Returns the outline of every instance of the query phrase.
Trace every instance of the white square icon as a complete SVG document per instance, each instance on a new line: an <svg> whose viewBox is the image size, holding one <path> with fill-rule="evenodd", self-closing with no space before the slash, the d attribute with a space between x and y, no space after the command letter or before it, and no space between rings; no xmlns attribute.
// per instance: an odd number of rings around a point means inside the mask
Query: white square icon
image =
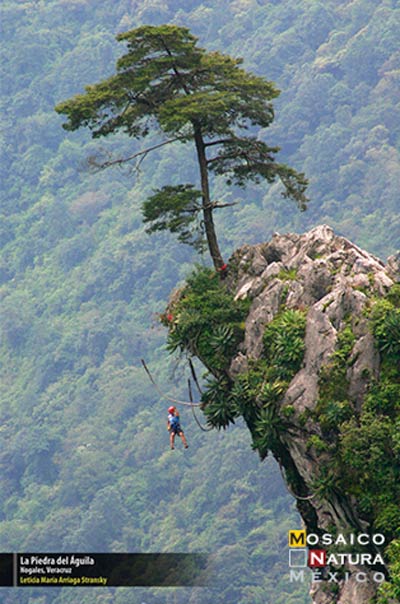
<svg viewBox="0 0 400 604"><path fill-rule="evenodd" d="M289 549L289 568L302 568L307 567L307 549L301 549L295 548L297 549Z"/></svg>

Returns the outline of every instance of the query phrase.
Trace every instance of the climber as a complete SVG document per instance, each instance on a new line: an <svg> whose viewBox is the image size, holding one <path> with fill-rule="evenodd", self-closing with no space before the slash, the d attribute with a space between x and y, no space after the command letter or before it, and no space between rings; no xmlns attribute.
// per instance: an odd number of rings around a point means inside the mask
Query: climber
<svg viewBox="0 0 400 604"><path fill-rule="evenodd" d="M180 437L183 443L185 448L189 448L183 431L180 424L179 411L173 406L168 407L168 418L167 427L170 434L170 446L173 451L174 447L174 442L176 434Z"/></svg>

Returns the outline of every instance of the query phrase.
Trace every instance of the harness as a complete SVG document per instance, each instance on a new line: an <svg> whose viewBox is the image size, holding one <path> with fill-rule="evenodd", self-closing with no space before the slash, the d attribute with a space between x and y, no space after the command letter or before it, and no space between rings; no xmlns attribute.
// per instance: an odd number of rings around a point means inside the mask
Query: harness
<svg viewBox="0 0 400 604"><path fill-rule="evenodd" d="M179 420L179 417L173 416L172 416L169 421L170 430L172 431L176 434L182 431Z"/></svg>

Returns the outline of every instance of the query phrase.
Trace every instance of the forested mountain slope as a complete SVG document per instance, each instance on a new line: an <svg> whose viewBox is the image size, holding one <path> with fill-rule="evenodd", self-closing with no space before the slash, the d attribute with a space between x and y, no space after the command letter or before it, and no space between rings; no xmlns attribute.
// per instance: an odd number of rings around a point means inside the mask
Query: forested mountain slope
<svg viewBox="0 0 400 604"><path fill-rule="evenodd" d="M399 10L395 1L260 2L246 1L189 2L64 0L21 2L4 1L2 7L1 144L1 429L0 548L5 551L73 549L125 551L194 550L208 547L221 553L221 584L208 594L146 594L145 601L233 602L307 602L306 585L295 590L287 581L286 531L299 521L273 464L259 464L240 425L224 434L202 434L185 412L184 423L190 443L189 455L166 451L165 402L158 400L139 363L144 356L162 384L184 397L187 374L166 357L165 332L157 320L172 289L188 274L194 261L207 261L165 235L145 235L139 205L152 189L175 179L197 179L193 155L178 145L142 164L140 173L114 169L95 174L87 170L86 158L94 153L126 155L140 147L120 135L100 144L84 133L64 133L54 105L113 72L120 51L114 35L143 23L175 22L189 27L205 47L244 57L246 67L275 81L282 92L275 103L276 121L262 136L282 146L281 159L306 172L310 180L310 207L303 215L283 201L277 188L228 189L218 178L213 184L215 195L225 202L242 200L235 208L221 211L217 225L226 255L242 244L264 242L274 230L302 230L323 221L372 252L385 256L396 250L400 228L398 193L400 181L399 142ZM97 602L97 591L75 594L68 589L59 593L7 592L5 602L85 602ZM101 596L118 604L144 600L137 591L121 591Z"/></svg>

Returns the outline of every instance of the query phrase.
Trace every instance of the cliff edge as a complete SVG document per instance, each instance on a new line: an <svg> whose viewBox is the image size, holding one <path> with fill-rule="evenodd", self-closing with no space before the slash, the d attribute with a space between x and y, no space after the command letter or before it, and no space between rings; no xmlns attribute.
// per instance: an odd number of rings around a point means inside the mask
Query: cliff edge
<svg viewBox="0 0 400 604"><path fill-rule="evenodd" d="M279 404L281 410L290 409L290 428L279 435L285 454L276 451L278 460L288 474L287 481L292 493L298 497L298 507L307 528L313 532L326 532L372 533L371 516L359 510L355 485L343 485L333 467L329 473L330 461L344 437L339 427L343 422L349 432L349 421L360 422L365 398L372 385L380 382L381 358L372 330L369 312L374 301L384 298L400 278L399 258L391 257L387 265L342 237L336 236L329 226L320 226L303 235L274 235L270 243L238 249L232 260L237 266L237 274L231 283L235 290L235 298L249 298L251 303L246 321L244 342L241 350L231 362L230 373L233 378L248 371L251 360L260 358L264 351L263 339L267 325L285 309L307 311L304 338L305 350L301 366L290 382ZM351 579L342 584L339 594L329 594L318 583L313 586L312 595L314 604L333 602L348 604L366 603L377 594L369 568L369 581L361 582ZM319 490L318 476L330 484ZM344 346L339 339L347 331L348 342ZM339 358L341 346L343 350L342 367L337 367ZM354 442L355 456L360 443ZM352 576L356 576L357 568L352 567ZM357 474L354 470L352 479L357 480ZM364 447L374 446L366 441Z"/></svg>
<svg viewBox="0 0 400 604"><path fill-rule="evenodd" d="M400 557L400 462L400 255L391 257L386 264L322 224L305 234L275 234L268 243L239 248L230 260L224 281L202 268L171 301L165 321L169 328L169 347L198 357L211 372L208 387L203 396L203 409L210 425L223 429L241 415L252 433L253 445L262 459L271 452L278 462L289 489L295 498L306 530L321 539L327 534L347 540L347 550L342 543L325 547L330 562L317 572L319 580L312 583L311 595L313 604L364 604L375 602L398 602ZM364 534L363 543L349 544L350 540ZM353 556L340 556L344 552L351 552Z"/></svg>

